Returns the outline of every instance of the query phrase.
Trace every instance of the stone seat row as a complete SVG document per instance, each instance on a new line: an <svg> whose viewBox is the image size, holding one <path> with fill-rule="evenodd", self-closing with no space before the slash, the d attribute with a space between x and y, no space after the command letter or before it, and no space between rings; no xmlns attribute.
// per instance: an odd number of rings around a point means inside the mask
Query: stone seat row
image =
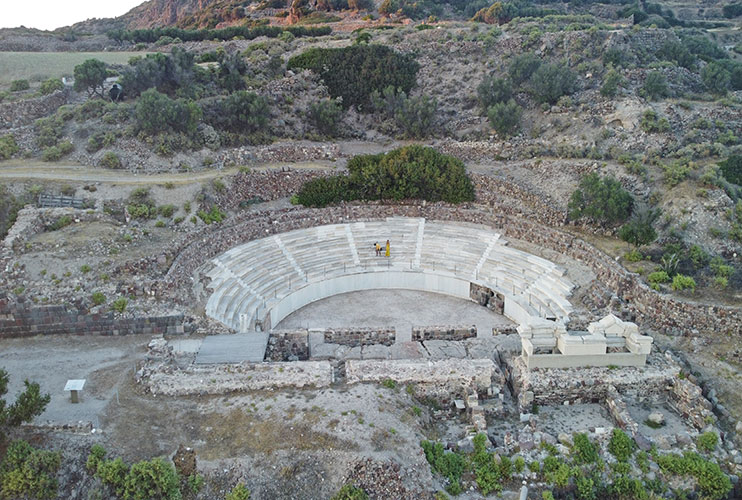
<svg viewBox="0 0 742 500"><path fill-rule="evenodd" d="M360 222L323 226L293 231L249 242L234 248L213 259L206 273L210 280L207 286L212 291L206 306L207 314L235 329L243 328L246 320L253 327L259 308L264 309L307 283L352 273L385 270L424 270L482 282L503 293L516 297L528 312L536 316L565 318L572 310L567 298L573 287L561 268L544 259L509 247L499 239L499 234L469 226L461 227L451 224L403 218L391 218L384 221ZM386 234L393 241L390 258L376 256L373 247L374 241L384 245Z"/></svg>

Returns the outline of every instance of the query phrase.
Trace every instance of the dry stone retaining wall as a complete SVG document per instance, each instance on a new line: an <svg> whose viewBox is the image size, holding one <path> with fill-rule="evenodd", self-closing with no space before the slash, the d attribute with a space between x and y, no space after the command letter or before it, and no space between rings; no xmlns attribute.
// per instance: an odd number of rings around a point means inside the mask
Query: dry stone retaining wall
<svg viewBox="0 0 742 500"><path fill-rule="evenodd" d="M15 128L30 124L35 120L53 113L61 106L67 103L69 96L69 91L65 90L61 90L48 95L36 98L26 99L14 102L0 103L0 129L4 129Z"/></svg>
<svg viewBox="0 0 742 500"><path fill-rule="evenodd" d="M125 318L117 318L112 312L100 314L92 314L62 305L35 306L7 297L0 297L0 338L24 337L38 335L68 334L83 335L115 335L146 334L150 335L191 333L192 326L185 324L183 313L168 316Z"/></svg>
<svg viewBox="0 0 742 500"><path fill-rule="evenodd" d="M289 361L290 359L299 360L309 360L308 330L301 330L299 331L270 331L265 358L266 361Z"/></svg>

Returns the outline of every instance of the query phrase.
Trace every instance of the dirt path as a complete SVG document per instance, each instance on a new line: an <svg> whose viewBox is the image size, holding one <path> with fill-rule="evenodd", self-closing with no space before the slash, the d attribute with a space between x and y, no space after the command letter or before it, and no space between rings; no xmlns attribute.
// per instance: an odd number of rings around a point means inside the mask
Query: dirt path
<svg viewBox="0 0 742 500"><path fill-rule="evenodd" d="M214 169L195 172L142 174L104 169L80 165L71 165L40 163L29 163L15 161L0 163L0 180L13 180L34 179L52 181L98 182L121 184L158 184L169 182L176 184L188 184L196 182L208 181L214 178L237 173L239 169L235 167L223 169ZM329 162L302 162L289 164L292 169L331 169L333 165ZM271 170L287 166L287 162L262 164L251 168L257 171Z"/></svg>

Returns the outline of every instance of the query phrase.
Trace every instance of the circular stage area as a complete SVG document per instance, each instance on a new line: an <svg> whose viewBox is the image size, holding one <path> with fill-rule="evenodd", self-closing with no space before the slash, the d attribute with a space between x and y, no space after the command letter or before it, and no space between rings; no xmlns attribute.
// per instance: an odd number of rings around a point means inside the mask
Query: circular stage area
<svg viewBox="0 0 742 500"><path fill-rule="evenodd" d="M413 326L454 325L476 325L478 332L491 333L493 328L499 329L514 324L509 319L473 302L435 293L406 290L367 290L336 295L310 304L290 314L276 326L277 329L320 328L338 328L350 326L363 327L395 327L397 332L409 332Z"/></svg>
<svg viewBox="0 0 742 500"><path fill-rule="evenodd" d="M573 287L562 268L545 259L511 247L500 234L483 225L434 221L421 218L391 217L387 219L318 226L277 234L240 245L210 260L204 271L209 280L205 288L210 293L206 305L207 315L240 332L271 329L291 314L314 302L342 294L367 290L410 290L435 293L485 304L517 324L539 324L545 321L566 321L572 309L568 297ZM375 254L374 243L384 244L390 240L390 257Z"/></svg>

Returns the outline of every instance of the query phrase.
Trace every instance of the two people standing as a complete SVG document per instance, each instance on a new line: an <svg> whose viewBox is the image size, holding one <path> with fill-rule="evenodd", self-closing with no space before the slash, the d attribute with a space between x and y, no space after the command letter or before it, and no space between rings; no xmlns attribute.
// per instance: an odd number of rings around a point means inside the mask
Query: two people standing
<svg viewBox="0 0 742 500"><path fill-rule="evenodd" d="M381 245L377 242L375 242L374 245L376 256L381 256L382 249ZM386 240L385 251L385 255L386 257L390 257L390 240Z"/></svg>

